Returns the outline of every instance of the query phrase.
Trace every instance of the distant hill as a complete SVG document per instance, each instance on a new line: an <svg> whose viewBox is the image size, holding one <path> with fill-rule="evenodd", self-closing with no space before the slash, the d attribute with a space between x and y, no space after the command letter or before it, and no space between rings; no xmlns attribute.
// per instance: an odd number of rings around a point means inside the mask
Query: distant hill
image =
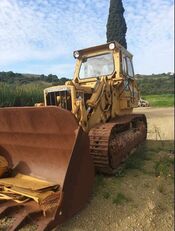
<svg viewBox="0 0 175 231"><path fill-rule="evenodd" d="M51 74L47 75L41 74L43 75L29 74L25 74L15 73L11 71L7 72L0 72L0 82L6 83L9 84L21 85L33 83L41 83L39 82L45 83L49 83L53 85L57 85L64 84L68 79L64 77L58 78L58 76L57 75L53 75Z"/></svg>
<svg viewBox="0 0 175 231"><path fill-rule="evenodd" d="M170 73L167 74L163 73L164 74L150 75L138 75L138 73L135 77L136 79L142 95L151 95L168 94L174 94L174 75Z"/></svg>
<svg viewBox="0 0 175 231"><path fill-rule="evenodd" d="M137 74L135 77L139 86L142 95L167 94L173 94L174 92L174 75L171 73L161 73L163 74L142 75ZM57 74L56 76L51 74L47 75L41 74L43 75L27 74L14 73L11 71L7 72L0 72L0 83L4 83L18 85L18 86L23 85L32 84L30 83L38 84L57 85L61 85L70 79L68 79L64 77L58 78Z"/></svg>

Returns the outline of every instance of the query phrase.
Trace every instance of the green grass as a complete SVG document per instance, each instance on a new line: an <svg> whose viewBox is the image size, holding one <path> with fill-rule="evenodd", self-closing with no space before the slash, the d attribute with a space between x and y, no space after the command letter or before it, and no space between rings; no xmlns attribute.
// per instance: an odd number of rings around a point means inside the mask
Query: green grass
<svg viewBox="0 0 175 231"><path fill-rule="evenodd" d="M127 198L124 194L120 193L116 193L118 194L113 198L113 204L118 205L123 204L123 203L131 201L131 199Z"/></svg>
<svg viewBox="0 0 175 231"><path fill-rule="evenodd" d="M105 199L109 199L111 195L112 194L107 191L106 190L103 194L103 198Z"/></svg>
<svg viewBox="0 0 175 231"><path fill-rule="evenodd" d="M98 195L99 192L102 192L105 187L105 180L103 175L102 174L98 174L95 176L94 189L94 195Z"/></svg>
<svg viewBox="0 0 175 231"><path fill-rule="evenodd" d="M157 153L161 151L164 151L169 153L173 153L174 151L174 142L173 140L169 140L159 141L150 140L148 141L147 139L146 143L146 147L147 145L148 152L153 153Z"/></svg>
<svg viewBox="0 0 175 231"><path fill-rule="evenodd" d="M174 152L173 143L172 141L154 142L154 144L150 141L148 141L143 144L139 146L133 154L127 159L123 165L123 172L126 173L125 171L134 169L140 171L145 174L155 175L156 177L161 176L167 177L169 176L173 177L173 170L174 160L171 156L167 155L162 157L157 160L154 160L158 157L156 157L160 151L167 153L172 153ZM147 171L145 168L145 161L154 161L154 164L153 171Z"/></svg>
<svg viewBox="0 0 175 231"><path fill-rule="evenodd" d="M165 94L161 95L151 95L143 96L142 98L146 100L150 103L150 106L155 107L173 107L174 105L174 95L172 94Z"/></svg>
<svg viewBox="0 0 175 231"><path fill-rule="evenodd" d="M6 107L19 106L17 107L24 106L32 106L36 103L39 102L43 102L43 89L46 87L42 85L38 85L30 84L21 86L4 84L5 83L1 83L0 86L0 107Z"/></svg>
<svg viewBox="0 0 175 231"><path fill-rule="evenodd" d="M0 83L0 107L19 106L33 106L35 103L44 101L43 100L43 89L51 85L48 84L40 82L41 83L32 83L28 84L18 85L12 84L14 85L4 83ZM150 106L155 107L170 107L174 105L174 95L172 94L166 94L162 95L151 95L143 96L143 99L148 100L150 104Z"/></svg>
<svg viewBox="0 0 175 231"><path fill-rule="evenodd" d="M155 176L162 176L166 177L171 176L173 175L173 171L174 159L171 159L167 157L164 157L159 160L155 162L155 167L154 165L155 171Z"/></svg>
<svg viewBox="0 0 175 231"><path fill-rule="evenodd" d="M132 155L125 161L124 166L125 169L136 169L140 170L142 169L144 165L144 161L146 160L150 160L151 153L149 152L148 151L148 146L147 148L146 144L141 144L143 145L140 145Z"/></svg>

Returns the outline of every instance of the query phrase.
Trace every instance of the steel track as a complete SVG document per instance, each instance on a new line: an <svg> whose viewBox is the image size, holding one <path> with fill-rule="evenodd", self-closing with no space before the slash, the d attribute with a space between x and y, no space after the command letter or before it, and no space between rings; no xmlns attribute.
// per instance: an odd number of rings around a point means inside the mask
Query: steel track
<svg viewBox="0 0 175 231"><path fill-rule="evenodd" d="M105 124L101 124L92 129L89 134L90 142L90 154L92 155L95 167L98 172L110 174L114 174L119 166L128 156L131 151L140 144L146 139L147 131L147 124L145 116L141 114L131 114L133 115L121 116L116 118L116 119L109 122Z"/></svg>

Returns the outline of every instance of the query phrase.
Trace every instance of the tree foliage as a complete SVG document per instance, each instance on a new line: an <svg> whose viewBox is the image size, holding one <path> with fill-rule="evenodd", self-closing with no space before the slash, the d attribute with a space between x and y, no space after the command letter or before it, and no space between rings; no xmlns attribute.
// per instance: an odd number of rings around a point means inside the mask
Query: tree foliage
<svg viewBox="0 0 175 231"><path fill-rule="evenodd" d="M12 72L0 72L0 107L15 106L32 106L38 102L43 102L43 91L44 89L53 85L62 85L69 79L63 78L58 79L52 75L47 76L45 75L20 74L16 74ZM141 95L145 98L145 95L159 95L166 94L164 95L171 94L170 97L174 94L174 76L170 73L166 73L168 74L163 73L158 75L137 75L135 76L141 91ZM170 101L171 105L173 100L168 98L168 104ZM150 98L147 99L150 100Z"/></svg>
<svg viewBox="0 0 175 231"><path fill-rule="evenodd" d="M41 83L39 82L51 83L53 85L60 85L65 83L68 79L64 77L60 78L59 79L57 75L49 74L48 76L43 74L41 75L27 74L23 74L15 73L11 71L7 72L0 72L0 82L2 82L10 84L15 84L20 85L32 83Z"/></svg>
<svg viewBox="0 0 175 231"><path fill-rule="evenodd" d="M107 25L107 42L113 41L117 41L119 43L124 47L127 49L127 45L126 38L127 27L126 22L124 16L124 9L123 5L122 0L110 0L110 4L109 15Z"/></svg>
<svg viewBox="0 0 175 231"><path fill-rule="evenodd" d="M174 76L167 73L168 74L162 73L164 74L150 75L137 75L135 76L139 87L142 95L155 95L170 94L174 94Z"/></svg>

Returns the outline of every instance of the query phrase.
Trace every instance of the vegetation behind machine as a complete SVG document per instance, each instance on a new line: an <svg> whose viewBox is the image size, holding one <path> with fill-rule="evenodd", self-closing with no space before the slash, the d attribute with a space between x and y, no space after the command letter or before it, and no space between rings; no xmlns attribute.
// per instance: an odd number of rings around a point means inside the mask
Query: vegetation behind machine
<svg viewBox="0 0 175 231"><path fill-rule="evenodd" d="M0 106L2 107L7 106L5 107L12 106L33 106L37 102L41 102L43 98L43 90L47 87L54 85L61 85L66 84L64 83L70 79L67 78L58 78L57 76L56 82L48 82L44 80L38 79L38 75L33 75L32 79L28 78L25 74L21 74L23 78L19 78L17 73L13 73L13 77L7 77L9 72L1 72L1 75L4 75L3 79L4 80L0 79ZM174 77L171 73L163 74L147 75L136 75L136 77L141 94L142 98L148 100L151 106L173 106L174 92ZM159 102L161 96L161 105ZM154 87L158 85L159 83L159 87Z"/></svg>

